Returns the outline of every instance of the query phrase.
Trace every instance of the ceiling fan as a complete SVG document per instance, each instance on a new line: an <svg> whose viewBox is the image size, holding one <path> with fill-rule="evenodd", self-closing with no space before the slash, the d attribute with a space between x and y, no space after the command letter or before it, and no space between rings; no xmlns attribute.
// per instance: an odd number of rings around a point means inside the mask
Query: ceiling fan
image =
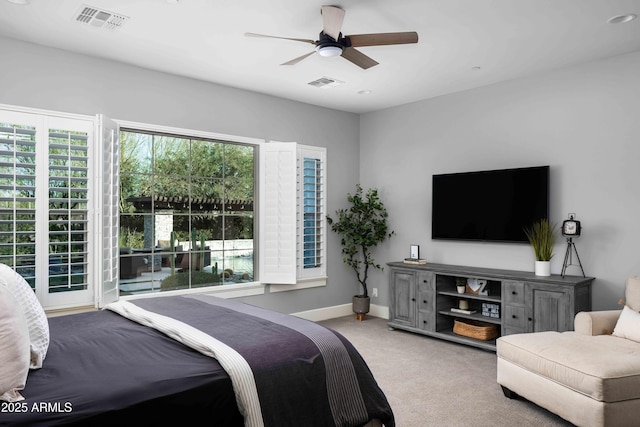
<svg viewBox="0 0 640 427"><path fill-rule="evenodd" d="M336 6L321 6L321 12L323 23L323 29L320 33L318 40L272 36L245 32L245 36L253 37L272 38L297 41L315 45L315 50L286 62L280 65L294 65L317 52L322 56L341 56L364 70L379 64L379 63L355 48L358 47L418 43L418 34L414 32L377 33L342 36L341 31L345 10Z"/></svg>

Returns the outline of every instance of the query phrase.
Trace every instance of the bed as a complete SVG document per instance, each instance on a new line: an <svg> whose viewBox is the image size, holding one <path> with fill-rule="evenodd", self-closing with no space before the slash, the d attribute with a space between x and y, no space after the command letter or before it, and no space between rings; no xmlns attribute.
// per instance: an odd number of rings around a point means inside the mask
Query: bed
<svg viewBox="0 0 640 427"><path fill-rule="evenodd" d="M207 295L153 297L112 303L105 310L49 318L50 343L41 368L30 370L22 394L24 400L11 403L0 401L0 425L21 426L78 425L104 426L121 425L152 426L164 425L273 427L294 426L306 427L383 425L395 427L392 409L365 362L350 342L338 333L313 322L238 302Z"/></svg>

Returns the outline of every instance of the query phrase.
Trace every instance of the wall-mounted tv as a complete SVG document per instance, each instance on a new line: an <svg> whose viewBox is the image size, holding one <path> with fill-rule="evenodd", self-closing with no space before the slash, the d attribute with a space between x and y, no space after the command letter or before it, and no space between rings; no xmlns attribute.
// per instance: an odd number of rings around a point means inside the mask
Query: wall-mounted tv
<svg viewBox="0 0 640 427"><path fill-rule="evenodd" d="M549 166L532 167L442 174L433 175L432 188L432 239L441 239L502 242L528 242L523 229L541 218L548 218L549 210Z"/></svg>

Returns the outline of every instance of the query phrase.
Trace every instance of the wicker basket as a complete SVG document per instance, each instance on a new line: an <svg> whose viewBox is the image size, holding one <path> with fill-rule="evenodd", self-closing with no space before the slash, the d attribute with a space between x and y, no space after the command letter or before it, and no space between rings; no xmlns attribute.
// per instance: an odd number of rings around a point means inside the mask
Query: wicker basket
<svg viewBox="0 0 640 427"><path fill-rule="evenodd" d="M494 339L499 335L497 325L493 324L489 324L472 320L462 320L456 319L454 322L453 332L456 334L476 339L485 341Z"/></svg>

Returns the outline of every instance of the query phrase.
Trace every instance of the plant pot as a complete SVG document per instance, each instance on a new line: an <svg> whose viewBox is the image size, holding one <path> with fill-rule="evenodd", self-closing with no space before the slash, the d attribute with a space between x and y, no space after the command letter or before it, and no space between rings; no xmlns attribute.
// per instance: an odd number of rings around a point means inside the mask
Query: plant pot
<svg viewBox="0 0 640 427"><path fill-rule="evenodd" d="M550 276L550 261L535 261L535 275L538 276Z"/></svg>
<svg viewBox="0 0 640 427"><path fill-rule="evenodd" d="M466 285L457 285L457 291L460 295L461 294L465 293L466 287Z"/></svg>
<svg viewBox="0 0 640 427"><path fill-rule="evenodd" d="M352 299L352 308L354 313L356 313L356 318L359 320L363 320L365 314L369 312L370 308L370 297L365 297L361 295L354 295Z"/></svg>

